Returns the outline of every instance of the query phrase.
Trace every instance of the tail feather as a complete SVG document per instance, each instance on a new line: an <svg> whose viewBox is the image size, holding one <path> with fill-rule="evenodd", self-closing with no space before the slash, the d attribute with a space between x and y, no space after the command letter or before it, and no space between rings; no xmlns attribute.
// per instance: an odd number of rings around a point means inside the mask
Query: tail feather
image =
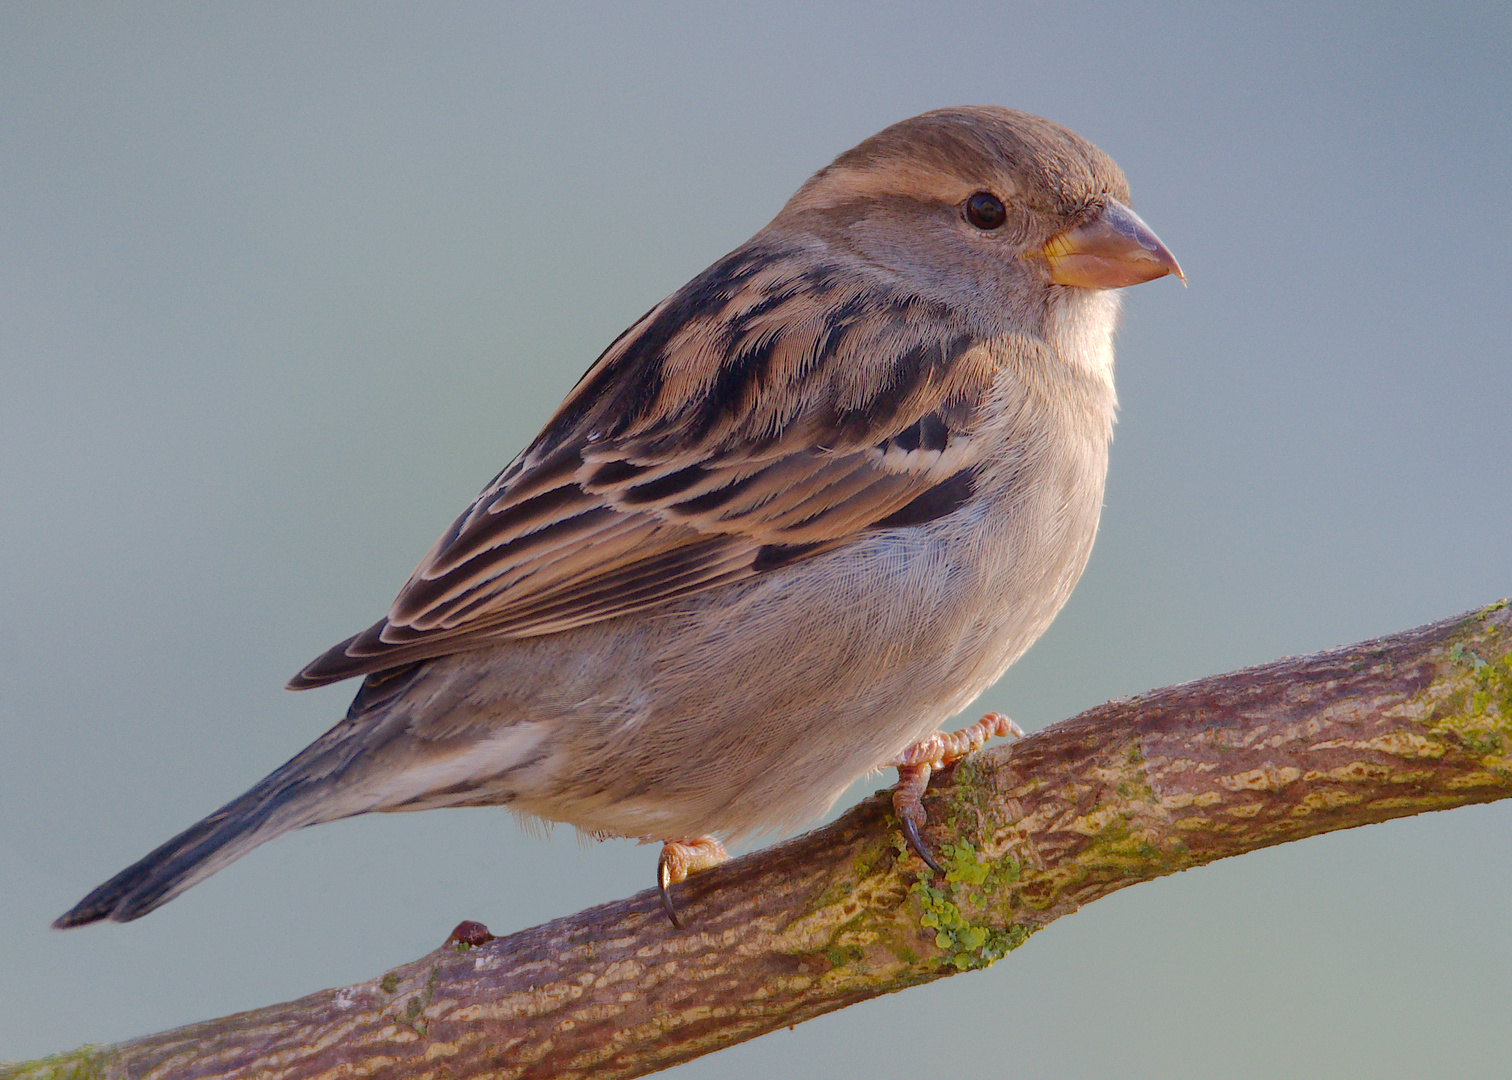
<svg viewBox="0 0 1512 1080"><path fill-rule="evenodd" d="M384 772L397 767L398 791L411 794L403 782L403 768L382 757L386 747L407 745L410 711L404 704L406 690L412 685L421 668L420 664L376 674L365 680L345 718L299 754L244 793L99 886L51 925L61 930L106 919L122 922L138 919L261 844L300 827L340 819L372 810L410 808L394 802L395 779Z"/></svg>
<svg viewBox="0 0 1512 1080"><path fill-rule="evenodd" d="M99 886L51 925L60 930L106 919L123 922L141 917L259 845L302 826L349 817L374 808L374 798L352 790L348 767L403 726L403 715L395 717L386 709L366 714L355 705L351 714L302 752L243 794Z"/></svg>
<svg viewBox="0 0 1512 1080"><path fill-rule="evenodd" d="M283 769L238 798L189 828L93 890L52 924L54 928L63 929L106 919L124 923L139 918L257 846L293 829L327 818L319 812L319 800L310 798L309 784L297 780L272 786Z"/></svg>

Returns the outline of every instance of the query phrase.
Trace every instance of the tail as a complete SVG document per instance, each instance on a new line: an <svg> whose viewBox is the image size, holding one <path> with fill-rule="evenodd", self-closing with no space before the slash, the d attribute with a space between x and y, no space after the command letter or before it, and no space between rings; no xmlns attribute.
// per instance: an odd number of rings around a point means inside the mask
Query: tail
<svg viewBox="0 0 1512 1080"><path fill-rule="evenodd" d="M122 922L138 919L268 840L303 826L349 817L375 808L378 801L371 792L356 791L347 767L386 741L404 721L385 708L408 681L404 679L368 679L346 719L241 796L195 824L92 891L51 925L60 930L107 919Z"/></svg>
<svg viewBox="0 0 1512 1080"><path fill-rule="evenodd" d="M92 891L51 925L59 930L107 919L124 922L139 918L257 846L285 832L313 822L281 811L285 805L280 793L262 792L261 785L194 825Z"/></svg>

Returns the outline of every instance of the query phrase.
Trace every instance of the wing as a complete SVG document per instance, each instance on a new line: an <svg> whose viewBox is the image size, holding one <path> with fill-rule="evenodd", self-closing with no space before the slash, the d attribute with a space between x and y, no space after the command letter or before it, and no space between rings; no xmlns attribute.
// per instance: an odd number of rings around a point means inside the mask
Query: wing
<svg viewBox="0 0 1512 1080"><path fill-rule="evenodd" d="M719 262L634 324L595 362L535 441L483 491L423 560L381 621L318 657L288 684L303 689L424 659L594 623L756 575L839 546L867 530L917 525L955 510L970 495L982 451L974 432L997 373L988 353L939 302L892 292L872 274L753 242Z"/></svg>

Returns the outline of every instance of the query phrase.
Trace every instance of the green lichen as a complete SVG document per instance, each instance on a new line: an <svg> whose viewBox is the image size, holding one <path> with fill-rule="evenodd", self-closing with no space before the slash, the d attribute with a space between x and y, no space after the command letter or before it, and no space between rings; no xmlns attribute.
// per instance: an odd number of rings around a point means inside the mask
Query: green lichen
<svg viewBox="0 0 1512 1080"><path fill-rule="evenodd" d="M993 905L999 902L998 891L1018 881L1022 866L1008 855L996 860L982 860L971 842L957 841L940 845L936 858L946 870L943 887L937 887L927 874L919 876L909 889L921 908L920 925L935 932L934 944L945 953L946 962L960 970L985 968L1025 942L1033 931L1004 917L993 918Z"/></svg>
<svg viewBox="0 0 1512 1080"><path fill-rule="evenodd" d="M1138 739L1133 739L1124 755L1127 778L1119 783L1117 790L1120 796L1130 801L1136 801L1158 805L1160 800L1149 781L1142 746Z"/></svg>
<svg viewBox="0 0 1512 1080"><path fill-rule="evenodd" d="M428 1024L420 1018L424 1010L430 1003L440 979L440 964L432 967L426 982L419 992L404 999L403 1007L397 1017L398 1022L406 1024L419 1035L425 1036ZM381 978L378 984L380 990L387 994L394 994L400 987L403 977L399 971L390 971Z"/></svg>
<svg viewBox="0 0 1512 1080"><path fill-rule="evenodd" d="M810 913L824 910L845 902L854 893L857 883L873 876L884 868L892 860L885 860L887 844L879 841L867 845L854 856L848 872L836 876L812 902L809 909Z"/></svg>
<svg viewBox="0 0 1512 1080"><path fill-rule="evenodd" d="M1449 651L1450 660L1458 666L1469 669L1469 678L1466 684L1444 697L1435 711L1432 728L1436 734L1452 733L1464 750L1477 758L1492 759L1485 763L1499 771L1505 767L1512 727L1512 651L1489 661L1463 643L1456 643Z"/></svg>
<svg viewBox="0 0 1512 1080"><path fill-rule="evenodd" d="M890 935L879 931L879 914L876 905L878 892L901 891L893 876L896 859L888 857L891 840L889 833L879 831L854 854L848 872L838 875L809 906L803 917L821 915L823 922L829 924L827 941L816 950L832 968L848 968L857 973L865 973L871 964L868 946L875 943L891 945ZM905 948L892 948L896 960L905 965L915 965L918 957Z"/></svg>
<svg viewBox="0 0 1512 1080"><path fill-rule="evenodd" d="M1165 849L1154 845L1131 825L1133 815L1128 812L1116 813L1097 833L1091 836L1074 861L1077 872L1072 880L1079 881L1095 875L1107 879L1122 877L1144 879L1166 875L1188 869L1196 864L1185 845L1178 842Z"/></svg>
<svg viewBox="0 0 1512 1080"><path fill-rule="evenodd" d="M429 1025L419 1018L425 1007L429 1005L439 984L440 970L439 965L431 969L426 983L421 992L407 1001L403 1018L418 1035L425 1036Z"/></svg>
<svg viewBox="0 0 1512 1080"><path fill-rule="evenodd" d="M857 945L842 945L833 941L823 950L823 954L830 966L838 968L861 963L865 958L863 950Z"/></svg>
<svg viewBox="0 0 1512 1080"><path fill-rule="evenodd" d="M950 810L953 817L973 820L979 824L992 810L991 794L987 789L986 780L977 762L970 758L960 760L956 766L950 793Z"/></svg>
<svg viewBox="0 0 1512 1080"><path fill-rule="evenodd" d="M108 1049L94 1044L87 1044L75 1050L25 1062L16 1063L0 1061L0 1080L94 1080L104 1074L104 1065Z"/></svg>

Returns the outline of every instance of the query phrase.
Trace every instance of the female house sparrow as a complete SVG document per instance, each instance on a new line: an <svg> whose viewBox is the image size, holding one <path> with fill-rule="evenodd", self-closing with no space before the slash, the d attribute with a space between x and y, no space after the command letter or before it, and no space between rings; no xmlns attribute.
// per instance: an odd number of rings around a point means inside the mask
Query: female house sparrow
<svg viewBox="0 0 1512 1080"><path fill-rule="evenodd" d="M824 812L856 777L893 762L919 790L930 766L981 738L922 740L992 683L1046 628L1084 569L1098 520L1115 406L1112 343L1120 287L1181 271L1170 253L1127 207L1127 182L1108 156L1055 123L999 107L941 109L895 124L839 157L805 183L770 224L637 321L590 368L540 434L441 537L378 623L318 657L288 684L297 689L365 676L346 718L259 784L90 893L54 925L137 919L257 845L294 828L368 812L498 804L597 834L663 839L662 886L724 855L716 840L795 824ZM920 815L905 783L899 813L914 838Z"/></svg>

